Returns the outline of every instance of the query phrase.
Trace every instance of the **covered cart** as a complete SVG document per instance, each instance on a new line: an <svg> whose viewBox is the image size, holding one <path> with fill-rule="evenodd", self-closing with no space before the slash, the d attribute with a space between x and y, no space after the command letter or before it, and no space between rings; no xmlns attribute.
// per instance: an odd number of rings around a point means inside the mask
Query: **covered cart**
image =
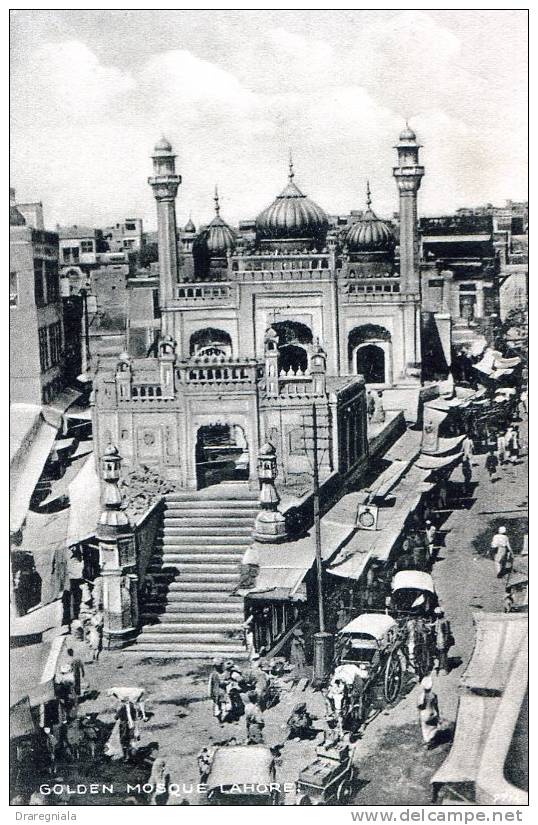
<svg viewBox="0 0 538 825"><path fill-rule="evenodd" d="M332 716L338 718L342 728L355 732L366 720L371 710L376 708L381 694L385 702L394 703L399 697L402 685L402 669L400 651L403 639L397 623L392 617L385 614L369 613L356 617L338 633L336 644L335 669L328 688L327 699Z"/></svg>
<svg viewBox="0 0 538 825"><path fill-rule="evenodd" d="M250 805L271 806L284 804L276 777L275 759L270 749L262 745L237 745L217 748L214 754L210 771L205 783L207 787L206 795L207 805Z"/></svg>
<svg viewBox="0 0 538 825"><path fill-rule="evenodd" d="M399 622L405 642L404 653L408 664L420 679L431 671L434 663L434 648L433 629L431 623L438 600L432 576L424 571L406 570L397 573L392 580L391 591L391 614Z"/></svg>

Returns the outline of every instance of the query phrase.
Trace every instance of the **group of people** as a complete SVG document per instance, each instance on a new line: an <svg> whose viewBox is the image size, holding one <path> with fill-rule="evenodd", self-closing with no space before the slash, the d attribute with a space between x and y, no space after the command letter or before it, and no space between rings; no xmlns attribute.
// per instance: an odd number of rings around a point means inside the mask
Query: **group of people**
<svg viewBox="0 0 538 825"><path fill-rule="evenodd" d="M271 678L271 662L263 660L255 653L246 669L242 671L232 660L214 659L208 683L208 694L213 704L213 715L221 724L237 721L244 715L246 727L247 742L253 744L263 743L263 711L277 703L279 696L277 687Z"/></svg>
<svg viewBox="0 0 538 825"><path fill-rule="evenodd" d="M367 417L369 423L381 423L385 421L386 416L383 401L383 394L380 390L374 393L370 389L367 393Z"/></svg>
<svg viewBox="0 0 538 825"><path fill-rule="evenodd" d="M395 571L410 569L425 571L429 571L436 559L438 548L438 532L436 527L430 519L426 519L422 526L422 530L419 525L410 529L402 541L401 551L395 564Z"/></svg>
<svg viewBox="0 0 538 825"><path fill-rule="evenodd" d="M144 689L133 687L116 687L108 690L107 695L116 699L119 703L115 716L113 727L103 752L113 760L122 760L127 763L132 759L139 747L140 738L139 721L147 721L144 699Z"/></svg>
<svg viewBox="0 0 538 825"><path fill-rule="evenodd" d="M518 425L514 424L508 426L506 430L499 431L496 437L492 436L488 443L488 452L485 463L486 469L492 482L496 479L499 466L518 461L521 447L520 434Z"/></svg>

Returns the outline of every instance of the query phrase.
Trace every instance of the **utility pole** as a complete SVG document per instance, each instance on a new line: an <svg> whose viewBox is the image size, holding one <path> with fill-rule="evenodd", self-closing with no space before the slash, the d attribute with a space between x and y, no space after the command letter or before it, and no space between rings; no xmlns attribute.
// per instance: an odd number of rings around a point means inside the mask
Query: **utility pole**
<svg viewBox="0 0 538 825"><path fill-rule="evenodd" d="M323 576L322 559L321 536L319 488L318 447L317 420L317 412L315 402L312 406L313 436L313 507L315 538L316 561L317 573L318 604L319 620L319 632L324 633L325 629L323 591Z"/></svg>
<svg viewBox="0 0 538 825"><path fill-rule="evenodd" d="M319 630L314 636L314 656L313 679L314 685L319 685L323 682L329 671L332 659L332 634L325 632L323 577L320 512L319 486L318 447L317 416L316 403L312 404L313 444L313 504L317 582L318 600Z"/></svg>

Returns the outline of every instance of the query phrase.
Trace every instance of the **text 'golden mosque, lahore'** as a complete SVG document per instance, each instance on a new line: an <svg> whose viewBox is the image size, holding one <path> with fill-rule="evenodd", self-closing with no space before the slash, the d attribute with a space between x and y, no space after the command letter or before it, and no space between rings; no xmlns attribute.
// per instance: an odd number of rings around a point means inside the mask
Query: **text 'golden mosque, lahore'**
<svg viewBox="0 0 538 825"><path fill-rule="evenodd" d="M366 389L417 393L421 367L419 263L417 229L417 195L423 174L416 135L407 125L396 144L397 164L392 171L399 191L399 239L395 238L391 225L376 216L368 186L365 209L359 220L344 228L332 225L325 211L298 188L291 158L287 185L254 221L242 222L239 231L228 225L220 213L219 200L215 191L215 217L198 233L191 220L178 232L175 203L181 181L173 148L165 138L158 141L153 152L153 176L148 179L157 204L161 329L153 357L137 358L124 354L113 364L100 365L94 392L96 453L102 455L110 441L117 445L127 465L152 466L183 489L195 490L213 483L205 471L207 454L213 449L228 449L231 457L218 481L248 482L258 488L256 461L259 447L269 441L276 448L280 472L287 480L311 470L307 439L316 415L324 476L334 473L342 480L367 465Z"/></svg>

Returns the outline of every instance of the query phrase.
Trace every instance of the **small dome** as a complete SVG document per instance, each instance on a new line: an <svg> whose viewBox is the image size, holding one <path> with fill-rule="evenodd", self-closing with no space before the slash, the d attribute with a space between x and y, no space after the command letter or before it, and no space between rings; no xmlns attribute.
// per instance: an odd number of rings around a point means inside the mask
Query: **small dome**
<svg viewBox="0 0 538 825"><path fill-rule="evenodd" d="M293 181L294 176L293 165L290 160L289 182L285 188L277 197L272 204L260 213L256 219L256 229L259 237L269 239L311 238L316 239L325 237L328 226L328 218L322 208L302 193Z"/></svg>
<svg viewBox="0 0 538 825"><path fill-rule="evenodd" d="M399 140L405 142L410 141L416 141L416 135L413 130L409 126L406 121L406 125L403 131L400 133Z"/></svg>
<svg viewBox="0 0 538 825"><path fill-rule="evenodd" d="M390 252L394 247L395 242L392 230L389 225L377 217L371 208L371 196L369 184L367 186L367 208L360 221L354 224L349 230L346 237L348 247L351 252L376 252L383 251Z"/></svg>
<svg viewBox="0 0 538 825"><path fill-rule="evenodd" d="M162 136L160 140L155 144L154 151L157 152L173 152L172 147L169 141L163 136Z"/></svg>
<svg viewBox="0 0 538 825"><path fill-rule="evenodd" d="M194 233L196 232L196 228L190 216L189 219L187 223L184 228L184 232L187 233Z"/></svg>
<svg viewBox="0 0 538 825"><path fill-rule="evenodd" d="M237 239L237 235L225 221L220 216L219 198L217 188L215 188L215 194L214 198L216 215L207 227L201 234L200 239L205 246L210 257L224 257L235 249Z"/></svg>

